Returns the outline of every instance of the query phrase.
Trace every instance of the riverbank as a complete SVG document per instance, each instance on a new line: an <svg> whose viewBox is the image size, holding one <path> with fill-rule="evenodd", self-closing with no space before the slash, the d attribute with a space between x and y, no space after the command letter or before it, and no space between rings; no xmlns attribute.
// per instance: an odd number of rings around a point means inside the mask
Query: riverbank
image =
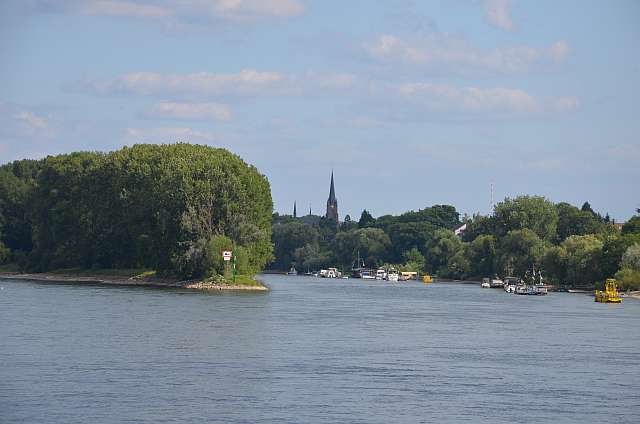
<svg viewBox="0 0 640 424"><path fill-rule="evenodd" d="M188 289L210 291L255 291L264 292L270 290L257 280L245 277L241 278L238 284L227 283L224 279L212 280L180 280L156 277L153 273L145 273L136 275L102 274L91 275L91 273L84 272L80 274L76 273L61 273L55 272L39 273L0 272L0 280L11 280L30 281L43 283L60 284L95 285L130 286L135 287L168 288Z"/></svg>

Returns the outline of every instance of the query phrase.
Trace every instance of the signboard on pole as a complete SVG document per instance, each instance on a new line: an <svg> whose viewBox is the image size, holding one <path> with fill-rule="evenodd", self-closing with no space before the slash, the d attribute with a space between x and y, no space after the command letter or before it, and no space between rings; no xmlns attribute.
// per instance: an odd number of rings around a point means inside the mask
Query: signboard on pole
<svg viewBox="0 0 640 424"><path fill-rule="evenodd" d="M232 252L230 251L223 251L223 257L224 261L230 261L232 258Z"/></svg>

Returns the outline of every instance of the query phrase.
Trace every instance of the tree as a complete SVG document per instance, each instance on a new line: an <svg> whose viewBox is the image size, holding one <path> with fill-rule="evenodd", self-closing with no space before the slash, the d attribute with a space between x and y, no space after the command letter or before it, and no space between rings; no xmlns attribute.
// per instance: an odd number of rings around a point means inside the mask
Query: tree
<svg viewBox="0 0 640 424"><path fill-rule="evenodd" d="M497 204L495 208L496 231L499 238L505 235L511 231L527 229L533 231L541 240L550 241L554 239L556 235L556 229L558 221L558 213L552 202L543 197L535 196L520 196L515 199L506 199L502 202Z"/></svg>
<svg viewBox="0 0 640 424"><path fill-rule="evenodd" d="M404 265L400 267L402 271L421 272L425 269L425 258L418 249L414 247L410 250L404 252L402 256L403 256Z"/></svg>
<svg viewBox="0 0 640 424"><path fill-rule="evenodd" d="M636 215L629 219L629 221L624 224L622 228L622 234L640 234L640 215Z"/></svg>
<svg viewBox="0 0 640 424"><path fill-rule="evenodd" d="M433 237L427 242L425 247L426 253L425 257L429 268L432 272L437 272L439 276L440 274L448 274L447 265L449 261L463 246L461 240L450 230L441 229L436 231Z"/></svg>
<svg viewBox="0 0 640 424"><path fill-rule="evenodd" d="M338 233L333 243L333 250L341 267L350 267L355 264L356 259L358 255L370 266L376 266L384 262L386 258L385 256L391 244L389 237L381 229L375 228L363 228L361 229Z"/></svg>
<svg viewBox="0 0 640 424"><path fill-rule="evenodd" d="M507 275L521 276L527 271L532 269L533 266L540 264L544 247L543 243L536 233L526 228L521 230L514 230L509 232L500 243L499 256L499 269Z"/></svg>
<svg viewBox="0 0 640 424"><path fill-rule="evenodd" d="M587 211L581 210L565 202L555 205L558 212L557 236L557 240L561 242L571 235L580 235L595 234L603 232L604 223L600 221L596 215L591 211Z"/></svg>
<svg viewBox="0 0 640 424"><path fill-rule="evenodd" d="M567 274L567 253L564 247L560 246L551 246L545 250L542 260L542 266L546 274L546 277L555 284L563 284L566 282Z"/></svg>
<svg viewBox="0 0 640 424"><path fill-rule="evenodd" d="M480 277L491 276L495 274L496 260L496 241L494 236L490 235L480 235L468 244L466 251L469 259L469 275L476 277Z"/></svg>
<svg viewBox="0 0 640 424"><path fill-rule="evenodd" d="M569 283L574 286L594 285L596 281L602 279L602 273L600 265L600 259L602 254L603 242L593 235L586 235L582 236L571 236L564 241L561 246L565 249L567 257L567 278Z"/></svg>
<svg viewBox="0 0 640 424"><path fill-rule="evenodd" d="M288 270L291 265L296 261L295 253L297 249L304 247L309 244L317 243L319 236L316 229L301 222L295 221L284 224L278 224L273 227L272 236L274 247L275 260L272 265L273 268L281 270Z"/></svg>
<svg viewBox="0 0 640 424"><path fill-rule="evenodd" d="M640 272L640 243L636 243L631 246L629 246L625 252L622 257L621 266L623 268L628 268Z"/></svg>
<svg viewBox="0 0 640 424"><path fill-rule="evenodd" d="M361 228L371 227L375 226L376 222L375 218L365 209L362 213L359 221L358 222L358 227Z"/></svg>

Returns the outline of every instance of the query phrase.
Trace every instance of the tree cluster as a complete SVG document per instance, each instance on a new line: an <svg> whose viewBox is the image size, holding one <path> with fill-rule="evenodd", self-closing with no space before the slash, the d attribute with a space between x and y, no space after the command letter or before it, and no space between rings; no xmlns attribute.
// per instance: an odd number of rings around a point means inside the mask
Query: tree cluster
<svg viewBox="0 0 640 424"><path fill-rule="evenodd" d="M71 267L90 268L152 268L164 274L185 277L199 277L225 271L220 251L236 247L240 271L249 275L256 272L272 259L271 228L272 201L269 183L257 170L226 150L189 144L155 145L143 144L108 153L82 152L48 157L38 161L29 160L17 161L0 167L0 263L15 262L24 270L41 271Z"/></svg>
<svg viewBox="0 0 640 424"><path fill-rule="evenodd" d="M497 204L492 215L461 218L453 206L437 205L395 216L387 215L375 219L366 209L358 222L347 219L339 227L322 217L317 225L306 225L301 219L275 214L273 222L273 242L275 246L275 258L271 268L284 270L293 265L305 271L334 266L347 270L356 265L358 256L370 267L392 265L402 270L434 273L441 277L468 279L496 276L522 276L531 269L542 270L547 279L556 284L566 286L590 287L614 275L620 280L623 289L640 287L640 216L634 216L619 232L607 214L603 216L595 212L587 202L580 209L565 202L556 204L540 196L520 196ZM468 225L461 237L455 235L453 230L464 223Z"/></svg>

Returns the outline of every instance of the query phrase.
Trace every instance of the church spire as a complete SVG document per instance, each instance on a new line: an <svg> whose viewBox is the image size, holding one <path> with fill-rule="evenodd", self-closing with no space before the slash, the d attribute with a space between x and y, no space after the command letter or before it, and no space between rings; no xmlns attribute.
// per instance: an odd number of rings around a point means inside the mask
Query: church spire
<svg viewBox="0 0 640 424"><path fill-rule="evenodd" d="M331 175L330 192L328 202L335 203L336 203L335 192L334 184L334 180L333 169Z"/></svg>
<svg viewBox="0 0 640 424"><path fill-rule="evenodd" d="M337 200L335 194L334 180L333 169L331 175L331 180L329 197L327 201L327 205L326 218L334 220L337 224L339 221L338 209L338 205Z"/></svg>

